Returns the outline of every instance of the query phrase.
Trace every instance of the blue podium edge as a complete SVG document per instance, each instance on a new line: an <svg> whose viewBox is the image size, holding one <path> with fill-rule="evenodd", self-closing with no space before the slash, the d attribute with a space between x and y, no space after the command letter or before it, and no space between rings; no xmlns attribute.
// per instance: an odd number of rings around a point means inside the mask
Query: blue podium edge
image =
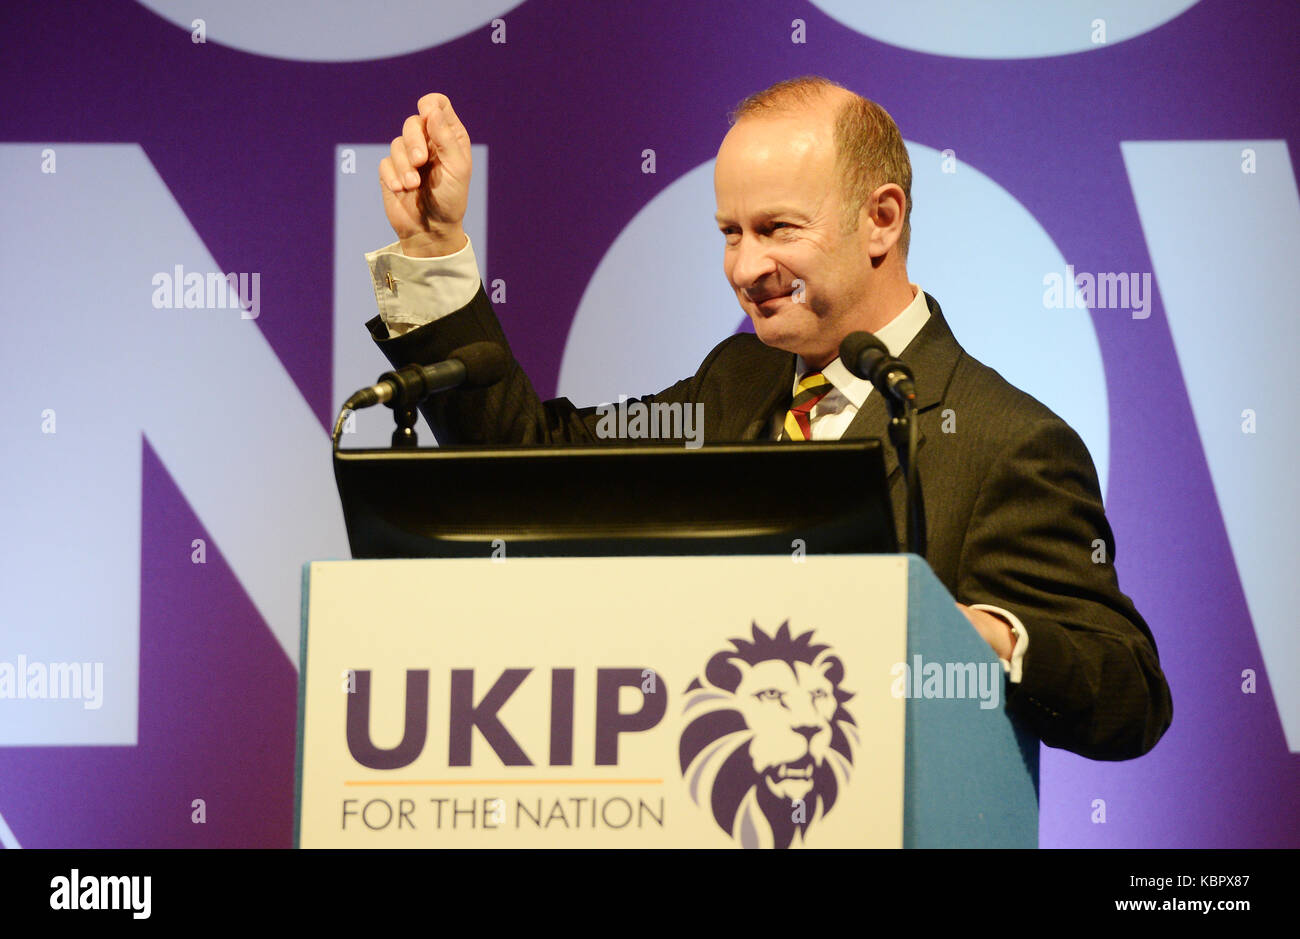
<svg viewBox="0 0 1300 939"><path fill-rule="evenodd" d="M921 557L908 554L908 621L907 660L910 668L916 654L931 662L972 662L983 668L992 662L998 669L1000 701L997 707L983 711L976 702L906 697L906 725L904 795L904 848L1038 848L1039 740L1018 727L1005 712L1007 677L993 652L956 607L954 600ZM981 773L957 775L958 771L979 766Z"/></svg>

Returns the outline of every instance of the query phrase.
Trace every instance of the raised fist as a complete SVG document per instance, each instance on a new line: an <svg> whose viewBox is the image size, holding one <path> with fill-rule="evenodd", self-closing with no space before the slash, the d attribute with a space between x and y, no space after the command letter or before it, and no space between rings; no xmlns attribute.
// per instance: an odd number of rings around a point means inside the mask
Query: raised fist
<svg viewBox="0 0 1300 939"><path fill-rule="evenodd" d="M401 135L392 141L390 155L381 161L379 171L385 213L407 257L430 257L451 254L463 247L466 241L463 228L472 163L470 137L444 94L432 93L419 98L416 114L405 119Z"/></svg>

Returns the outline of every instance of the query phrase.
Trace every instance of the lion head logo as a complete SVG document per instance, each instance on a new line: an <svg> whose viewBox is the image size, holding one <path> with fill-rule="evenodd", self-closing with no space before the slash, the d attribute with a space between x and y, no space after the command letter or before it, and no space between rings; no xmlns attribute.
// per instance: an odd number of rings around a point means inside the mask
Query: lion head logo
<svg viewBox="0 0 1300 939"><path fill-rule="evenodd" d="M840 687L845 667L828 646L812 644L812 631L793 638L786 622L770 637L753 624L751 640L731 639L732 648L712 655L701 676L688 685L683 712L686 722L679 744L680 763L690 795L697 805L709 808L720 827L745 847L788 847L833 808L840 790L848 784L859 739L855 722L843 705L854 696Z"/></svg>

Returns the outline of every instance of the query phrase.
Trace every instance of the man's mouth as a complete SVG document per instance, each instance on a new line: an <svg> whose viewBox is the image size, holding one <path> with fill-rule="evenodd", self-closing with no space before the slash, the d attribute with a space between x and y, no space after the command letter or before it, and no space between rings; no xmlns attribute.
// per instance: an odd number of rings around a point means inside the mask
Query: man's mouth
<svg viewBox="0 0 1300 939"><path fill-rule="evenodd" d="M769 313L774 311L778 301L783 300L789 297L789 293L769 295L761 299L751 298L751 300L759 310L765 313Z"/></svg>

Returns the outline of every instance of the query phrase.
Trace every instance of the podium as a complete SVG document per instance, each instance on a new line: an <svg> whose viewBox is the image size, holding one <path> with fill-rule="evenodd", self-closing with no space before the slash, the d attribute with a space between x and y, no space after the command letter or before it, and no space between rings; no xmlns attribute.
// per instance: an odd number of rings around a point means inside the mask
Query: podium
<svg viewBox="0 0 1300 939"><path fill-rule="evenodd" d="M1038 742L1007 717L1003 668L922 559L911 555L809 554L786 555L594 557L487 557L312 562L304 566L295 842L300 847L704 847L1037 847Z"/></svg>

